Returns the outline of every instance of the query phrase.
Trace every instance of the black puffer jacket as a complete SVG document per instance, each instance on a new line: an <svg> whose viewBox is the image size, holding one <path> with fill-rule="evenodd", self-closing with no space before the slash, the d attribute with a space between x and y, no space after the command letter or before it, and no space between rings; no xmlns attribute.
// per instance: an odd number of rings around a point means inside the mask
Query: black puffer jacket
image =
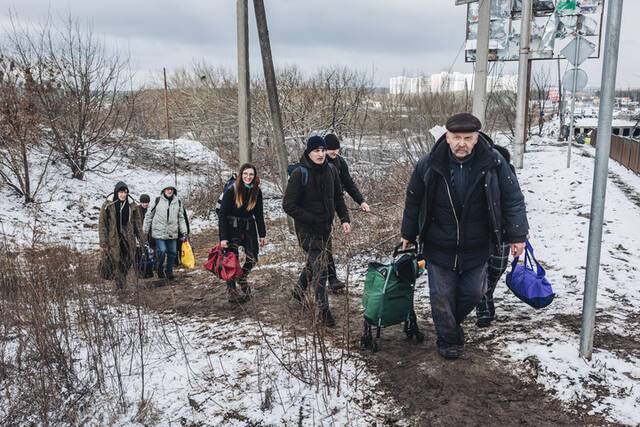
<svg viewBox="0 0 640 427"><path fill-rule="evenodd" d="M306 233L318 236L326 236L330 234L335 211L343 224L350 222L348 211L345 204L339 174L335 167L326 162L322 165L316 165L304 154L300 161L301 166L294 170L291 175L283 199L283 208L286 213L295 219L296 233ZM305 174L301 168L305 168L307 177L305 183Z"/></svg>
<svg viewBox="0 0 640 427"><path fill-rule="evenodd" d="M426 258L435 264L459 271L468 270L485 262L489 255L491 240L508 243L525 242L529 229L524 198L515 175L508 164L499 152L492 148L493 144L488 136L482 134L474 149L474 157L466 195L462 204L455 202L451 186L451 172L449 168L449 148L444 136L440 138L430 153L418 162L408 185L401 232L404 238L413 241L419 238Z"/></svg>
<svg viewBox="0 0 640 427"><path fill-rule="evenodd" d="M235 185L224 193L221 203L219 218L219 231L221 240L231 240L239 237L242 232L246 231L253 235L257 229L258 236L262 238L266 236L266 230L263 211L263 200L262 191L258 188L258 195L255 207L251 210L247 211L247 200L239 209L236 205L235 200Z"/></svg>
<svg viewBox="0 0 640 427"><path fill-rule="evenodd" d="M328 155L326 160L333 165L338 171L342 188L349 194L354 201L358 205L362 204L365 200L364 198L350 174L348 165L345 159L341 156L337 155L335 159L331 159Z"/></svg>

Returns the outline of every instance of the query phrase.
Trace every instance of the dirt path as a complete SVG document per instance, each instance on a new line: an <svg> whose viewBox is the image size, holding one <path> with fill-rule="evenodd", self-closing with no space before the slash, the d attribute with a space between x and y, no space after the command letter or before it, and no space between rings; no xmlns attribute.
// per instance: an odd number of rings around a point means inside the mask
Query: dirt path
<svg viewBox="0 0 640 427"><path fill-rule="evenodd" d="M403 421L415 425L513 425L518 424L541 425L611 425L599 416L587 415L588 410L564 408L534 381L520 378L492 356L491 345L469 335L464 357L456 361L444 361L435 351L433 326L424 303L418 311L419 323L426 335L424 343L407 342L400 326L383 330L380 352L359 351L358 344L362 323L359 295L363 284L354 284L358 289L353 289L348 299L346 294L331 296L331 302L339 327L326 332L334 345L354 351L370 361L370 366L380 379L380 386L405 410ZM175 284L159 287L148 286L148 292L142 292L143 304L160 312L175 312L188 316L209 316L213 314L223 318L253 318L287 332L301 331L309 333L309 321L305 312L290 296L295 277L294 269L287 270L270 267L276 260L274 254L267 254L261 260L261 266L249 277L253 288L253 298L248 304L234 305L227 302L225 285L201 268L208 249L214 245L216 232L210 231L193 237L192 244L196 251L197 269L181 274ZM400 419L386 419L385 425L395 425ZM466 324L471 329L472 320ZM499 334L500 325L495 330Z"/></svg>

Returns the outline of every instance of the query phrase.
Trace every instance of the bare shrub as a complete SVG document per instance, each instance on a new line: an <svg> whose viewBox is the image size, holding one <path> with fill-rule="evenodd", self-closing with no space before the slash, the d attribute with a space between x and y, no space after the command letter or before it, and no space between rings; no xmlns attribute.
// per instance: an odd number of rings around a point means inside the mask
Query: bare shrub
<svg viewBox="0 0 640 427"><path fill-rule="evenodd" d="M35 88L37 84L34 80L31 72L32 64L17 66L13 58L5 56L0 56L0 181L12 189L14 193L23 198L25 203L33 202L44 185L53 150L42 149L44 145L41 141L45 134L40 122L41 109L35 98ZM39 168L35 168L35 156L44 158Z"/></svg>
<svg viewBox="0 0 640 427"><path fill-rule="evenodd" d="M59 24L44 26L35 31L20 28L12 15L7 41L8 48L19 67L29 70L34 81L33 91L42 111L41 123L48 131L46 141L69 169L73 178L83 179L86 172L96 170L107 172L101 168L114 155L118 147L126 141L137 94L131 87L131 77L128 73L128 60L116 52L108 52L103 42L98 40L89 26L83 28L79 22L70 17Z"/></svg>

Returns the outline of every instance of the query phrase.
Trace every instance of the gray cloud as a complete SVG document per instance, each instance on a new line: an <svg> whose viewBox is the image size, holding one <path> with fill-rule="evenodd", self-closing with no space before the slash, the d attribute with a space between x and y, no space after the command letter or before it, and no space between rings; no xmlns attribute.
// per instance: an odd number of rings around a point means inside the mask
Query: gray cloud
<svg viewBox="0 0 640 427"><path fill-rule="evenodd" d="M309 73L318 67L337 64L374 72L377 84L386 85L389 77L405 73L410 74L435 72L452 67L458 71L470 71L472 66L464 63L463 53L454 61L464 39L465 7L455 5L452 0L267 0L266 4L275 64L279 66L296 64ZM103 35L108 44L130 52L134 68L139 76L148 76L165 66L170 69L185 66L202 59L234 69L236 63L235 0L120 0L100 1L72 0L61 1L25 0L0 0L0 13L13 8L21 21L42 22L48 14L59 18L69 13L90 23L98 34ZM640 2L627 1L625 5L619 66L618 87L640 86L640 75L636 53L639 46L635 21L640 11ZM249 0L251 51L252 68L256 73L261 71L260 58L252 6ZM602 60L593 60L584 65L590 76L590 85L598 84Z"/></svg>

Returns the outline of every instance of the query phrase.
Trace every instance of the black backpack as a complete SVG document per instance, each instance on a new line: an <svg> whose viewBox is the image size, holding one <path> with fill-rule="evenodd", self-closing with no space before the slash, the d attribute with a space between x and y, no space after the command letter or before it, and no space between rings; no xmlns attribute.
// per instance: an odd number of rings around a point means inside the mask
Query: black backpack
<svg viewBox="0 0 640 427"><path fill-rule="evenodd" d="M309 175L307 167L300 163L294 163L296 164L292 164L288 165L287 169L287 173L289 177L290 177L295 170L300 169L300 170L302 174L302 182L303 186L307 186L308 180Z"/></svg>
<svg viewBox="0 0 640 427"><path fill-rule="evenodd" d="M234 186L237 178L237 176L234 172L231 177L227 180L223 187L223 190L219 196L217 201L216 203L215 212L218 217L219 217L223 198L225 193Z"/></svg>

